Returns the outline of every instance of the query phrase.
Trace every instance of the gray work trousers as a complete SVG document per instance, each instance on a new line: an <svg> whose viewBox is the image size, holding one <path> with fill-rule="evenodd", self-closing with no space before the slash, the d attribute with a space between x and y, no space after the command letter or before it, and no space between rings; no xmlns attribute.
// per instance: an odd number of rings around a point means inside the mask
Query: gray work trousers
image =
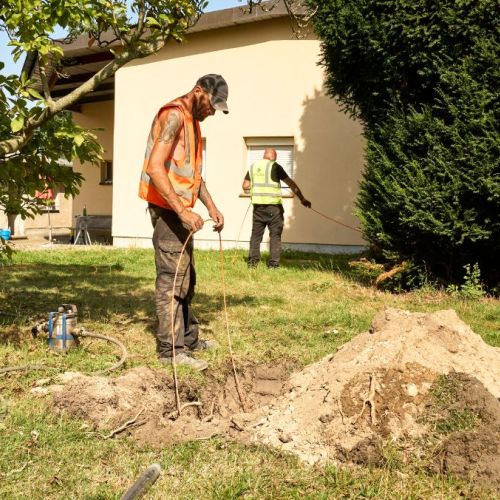
<svg viewBox="0 0 500 500"><path fill-rule="evenodd" d="M159 357L170 357L172 353L172 317L176 352L182 352L185 348L192 349L198 344L199 323L192 310L191 304L194 294L196 279L193 252L193 239L189 241L179 262L181 251L190 231L184 227L176 213L150 204L149 209L154 230L153 237L153 244L155 251L156 276L155 291L156 312L158 319L158 327L156 335L157 343L157 349ZM178 262L179 266L174 291L174 279ZM172 295L174 300L172 309Z"/></svg>
<svg viewBox="0 0 500 500"><path fill-rule="evenodd" d="M253 207L253 219L248 260L249 264L257 264L260 260L260 245L262 241L265 228L268 227L270 238L270 257L268 263L269 268L279 266L281 250L281 237L284 226L284 212L282 204L255 204Z"/></svg>

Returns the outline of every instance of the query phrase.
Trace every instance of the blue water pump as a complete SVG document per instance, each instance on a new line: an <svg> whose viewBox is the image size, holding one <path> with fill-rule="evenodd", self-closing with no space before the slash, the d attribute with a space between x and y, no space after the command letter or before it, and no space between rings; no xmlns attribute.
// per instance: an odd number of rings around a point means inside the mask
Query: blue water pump
<svg viewBox="0 0 500 500"><path fill-rule="evenodd" d="M73 304L63 304L58 307L58 312L49 312L48 333L48 340L49 348L56 351L65 352L69 349L77 346L77 339L74 334L77 330L77 307Z"/></svg>

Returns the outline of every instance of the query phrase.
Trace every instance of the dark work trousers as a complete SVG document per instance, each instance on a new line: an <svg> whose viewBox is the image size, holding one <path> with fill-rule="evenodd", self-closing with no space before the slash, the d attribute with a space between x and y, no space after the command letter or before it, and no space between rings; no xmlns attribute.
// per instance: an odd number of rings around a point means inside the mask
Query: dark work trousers
<svg viewBox="0 0 500 500"><path fill-rule="evenodd" d="M154 230L153 237L153 243L155 251L156 276L155 294L156 310L159 322L157 333L157 349L159 357L170 357L172 353L172 316L174 317L174 327L176 352L183 351L185 347L191 349L197 346L198 340L198 321L192 312L191 303L194 293L196 278L193 253L193 242L192 237L185 249L179 265L175 290L174 289L174 277L184 243L189 235L189 230L184 227L175 212L157 207L150 204L149 209ZM174 298L174 305L172 314L172 294Z"/></svg>
<svg viewBox="0 0 500 500"><path fill-rule="evenodd" d="M284 210L282 204L254 204L253 209L253 221L248 262L251 264L255 264L260 261L260 245L262 241L265 228L268 227L270 236L270 258L268 264L269 267L275 267L279 265L281 249L281 237L284 225Z"/></svg>

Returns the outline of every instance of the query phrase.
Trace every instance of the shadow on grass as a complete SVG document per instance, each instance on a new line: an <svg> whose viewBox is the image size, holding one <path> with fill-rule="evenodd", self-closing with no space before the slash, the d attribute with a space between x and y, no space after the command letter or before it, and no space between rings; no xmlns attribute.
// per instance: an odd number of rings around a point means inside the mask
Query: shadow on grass
<svg viewBox="0 0 500 500"><path fill-rule="evenodd" d="M280 266L284 268L302 270L311 269L321 272L337 274L345 278L364 286L373 286L374 279L378 273L374 274L373 272L358 266L352 266L351 263L360 259L363 254L320 254L286 250L282 253Z"/></svg>
<svg viewBox="0 0 500 500"><path fill-rule="evenodd" d="M196 292L192 304L193 311L202 329L208 332L207 326L214 320L218 318L223 310L223 297L219 294L209 294ZM259 298L247 295L226 294L227 305L228 309L242 305L247 306L254 306L262 302ZM146 329L150 334L155 335L158 325L155 312L151 318L146 323Z"/></svg>
<svg viewBox="0 0 500 500"><path fill-rule="evenodd" d="M49 311L55 311L60 304L65 303L77 304L78 310L79 322L92 321L104 323L109 322L118 322L142 324L149 333L154 334L157 326L154 296L154 282L155 278L153 266L141 276L127 271L122 264L98 265L33 263L7 266L2 274L2 292L4 296L2 307L4 314L0 315L0 343L18 343L18 329L13 326L47 319ZM193 309L202 326L208 324L221 314L223 307L222 295L196 292L193 302ZM228 308L244 304L250 306L260 299L248 295L228 294L227 299Z"/></svg>
<svg viewBox="0 0 500 500"><path fill-rule="evenodd" d="M84 320L107 321L113 314L125 315L130 321L154 314L153 291L153 279L149 276L139 276L124 272L121 264L102 265L58 264L22 264L5 267L2 276L3 308L10 313L0 318L3 325L27 318L33 318L47 315L49 311L54 311L61 303L75 303L79 308L79 316Z"/></svg>

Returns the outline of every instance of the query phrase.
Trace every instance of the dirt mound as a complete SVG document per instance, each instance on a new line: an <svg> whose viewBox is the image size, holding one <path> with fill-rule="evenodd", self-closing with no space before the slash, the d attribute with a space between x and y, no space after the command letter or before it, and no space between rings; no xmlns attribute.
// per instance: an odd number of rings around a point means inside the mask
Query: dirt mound
<svg viewBox="0 0 500 500"><path fill-rule="evenodd" d="M477 383L490 398L489 408L498 418L500 389L500 350L489 346L451 311L441 311L430 314L413 313L388 308L376 317L369 332L361 334L345 345L334 355L329 355L319 362L292 376L283 395L258 418L251 422L253 440L295 453L308 463L323 462L330 460L378 464L383 458L383 442L416 442L429 433L432 426L429 422L430 391L439 375L455 372L462 372L476 379ZM455 444L455 436L450 436L443 470L459 472L453 465L452 455L463 454ZM469 436L485 436L490 432L497 432L494 427L471 429ZM499 453L490 446L489 450L478 445L487 455ZM478 472L478 467L470 466L466 473Z"/></svg>
<svg viewBox="0 0 500 500"><path fill-rule="evenodd" d="M231 422L234 415L241 412L241 404L238 397L233 376L228 368L218 380L210 378L202 382L187 382L183 379L180 385L180 397L182 404L193 403L182 412L181 419L174 418L176 409L173 380L170 373L165 370L157 370L144 367L136 367L115 378L71 374L64 385L54 386L53 402L56 410L85 420L109 437L112 431L120 430L116 434L127 433L142 442L160 446L171 443L216 435L231 434L236 424ZM249 366L243 368L238 378L244 391L247 412L264 406L281 394L284 383L289 373L286 366L269 365Z"/></svg>
<svg viewBox="0 0 500 500"><path fill-rule="evenodd" d="M443 436L434 461L434 470L472 478L491 485L500 491L500 403L478 380L463 373L453 373L438 379L432 387L426 414L426 421L430 422L435 436Z"/></svg>
<svg viewBox="0 0 500 500"><path fill-rule="evenodd" d="M384 465L386 444L396 447L403 463L425 462L431 470L452 473L487 481L489 485L500 486L499 444L500 440L500 350L489 346L450 310L427 314L388 309L376 316L369 331L358 336L331 355L288 378L289 366L239 366L240 383L244 391L246 412L243 412L229 364L224 373L211 374L209 370L202 382L181 382L181 401L192 403L177 421L171 418L175 410L173 382L169 371L141 367L132 369L115 378L78 376L72 378L53 395L56 409L87 420L106 435L131 435L139 441L161 446L174 442L205 438L217 435L230 436L242 441L263 443L294 453L309 463L332 461Z"/></svg>

